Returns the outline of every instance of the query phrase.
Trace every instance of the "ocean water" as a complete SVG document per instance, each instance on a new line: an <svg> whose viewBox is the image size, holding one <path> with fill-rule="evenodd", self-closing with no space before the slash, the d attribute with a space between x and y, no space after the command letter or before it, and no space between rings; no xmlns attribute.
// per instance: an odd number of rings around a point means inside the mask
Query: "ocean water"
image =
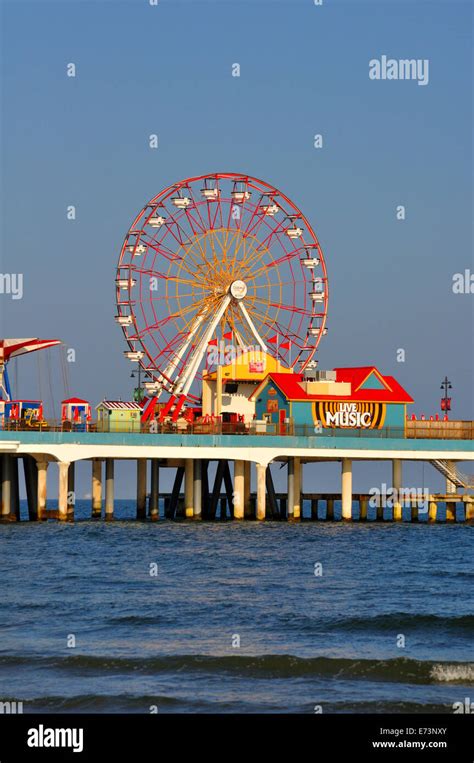
<svg viewBox="0 0 474 763"><path fill-rule="evenodd" d="M454 703L474 698L473 526L375 523L261 523L161 521L153 524L126 520L133 515L133 502L118 501L116 515L124 520L111 523L87 520L63 525L56 522L0 525L1 606L0 611L0 701L23 701L23 712L185 712L280 712L313 713L318 705L325 712L421 712L452 713ZM86 516L86 503L78 503L77 516Z"/></svg>

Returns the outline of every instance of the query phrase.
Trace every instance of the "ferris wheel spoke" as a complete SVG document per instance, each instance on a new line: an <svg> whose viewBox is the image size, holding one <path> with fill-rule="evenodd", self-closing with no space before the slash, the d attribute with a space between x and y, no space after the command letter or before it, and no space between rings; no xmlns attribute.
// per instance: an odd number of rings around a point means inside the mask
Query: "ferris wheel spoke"
<svg viewBox="0 0 474 763"><path fill-rule="evenodd" d="M269 302L268 305L271 307L280 309L308 317L313 317L314 313L303 309L296 306L285 305L281 303L277 303ZM255 301L260 303L267 304L266 301L258 297L254 297Z"/></svg>
<svg viewBox="0 0 474 763"><path fill-rule="evenodd" d="M255 249L253 255L258 255L260 249L269 250L273 236L277 235L279 237L284 231L283 225L284 221L281 221L276 227L271 229L268 235L260 243ZM255 257L251 257L249 265L254 261ZM280 243L284 251L286 252L285 247Z"/></svg>
<svg viewBox="0 0 474 763"><path fill-rule="evenodd" d="M254 321L257 321L260 325L265 327L268 331L274 330L275 326L277 325L276 316L270 316L268 312L264 313L262 312L252 304L248 304L247 308Z"/></svg>
<svg viewBox="0 0 474 763"><path fill-rule="evenodd" d="M238 305L249 327L251 332L255 338L257 342L261 347L264 352L267 352L267 348L262 338L256 328L245 306L241 300Z"/></svg>
<svg viewBox="0 0 474 763"><path fill-rule="evenodd" d="M293 259L297 255L302 253L300 252L305 250L301 247L291 252L286 254L282 256L278 259L267 263L257 270L252 272L251 276L251 280L254 280L260 276L264 271L278 266Z"/></svg>

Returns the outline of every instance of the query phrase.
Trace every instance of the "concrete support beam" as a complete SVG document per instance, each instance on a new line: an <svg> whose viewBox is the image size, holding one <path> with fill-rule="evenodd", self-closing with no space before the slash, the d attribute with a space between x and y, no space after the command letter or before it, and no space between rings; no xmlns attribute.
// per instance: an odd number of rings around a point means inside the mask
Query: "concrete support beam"
<svg viewBox="0 0 474 763"><path fill-rule="evenodd" d="M447 501L446 504L446 522L455 522L456 520L456 502L454 501Z"/></svg>
<svg viewBox="0 0 474 763"><path fill-rule="evenodd" d="M38 472L38 488L37 486L38 494L37 498L38 514L38 521L44 520L46 517L47 495L47 470L49 465L49 461L37 461L36 464Z"/></svg>
<svg viewBox="0 0 474 763"><path fill-rule="evenodd" d="M192 518L194 514L193 506L194 488L194 463L193 459L186 459L185 464L185 502L184 506L185 512L185 517Z"/></svg>
<svg viewBox="0 0 474 763"><path fill-rule="evenodd" d="M401 459L394 459L392 462L392 488L396 491L393 509L393 521L402 521L403 515L400 494L401 496L402 482L402 463Z"/></svg>
<svg viewBox="0 0 474 763"><path fill-rule="evenodd" d="M342 461L341 477L342 509L342 520L352 520L352 460L344 458Z"/></svg>
<svg viewBox="0 0 474 763"><path fill-rule="evenodd" d="M66 521L68 517L68 474L70 463L62 461L58 463L59 477L58 500L58 519L61 521Z"/></svg>
<svg viewBox="0 0 474 763"><path fill-rule="evenodd" d="M193 479L193 517L200 519L202 514L202 461L199 459L194 460Z"/></svg>
<svg viewBox="0 0 474 763"><path fill-rule="evenodd" d="M316 499L311 499L311 517L314 521L318 519L318 500Z"/></svg>
<svg viewBox="0 0 474 763"><path fill-rule="evenodd" d="M437 521L437 504L434 500L430 500L429 504L428 517L428 522L433 523Z"/></svg>
<svg viewBox="0 0 474 763"><path fill-rule="evenodd" d="M361 497L360 500L360 521L367 521L368 509L368 499L365 497Z"/></svg>
<svg viewBox="0 0 474 763"><path fill-rule="evenodd" d="M149 505L149 515L151 520L155 521L159 519L159 463L157 459L151 459L151 479Z"/></svg>
<svg viewBox="0 0 474 763"><path fill-rule="evenodd" d="M105 464L105 519L108 521L113 520L114 516L114 459L110 458L107 458Z"/></svg>
<svg viewBox="0 0 474 763"><path fill-rule="evenodd" d="M67 503L67 519L71 521L75 520L74 519L75 505L75 462L71 462L69 466L68 473Z"/></svg>
<svg viewBox="0 0 474 763"><path fill-rule="evenodd" d="M331 499L327 499L326 518L326 520L333 521L334 519L334 499L330 498Z"/></svg>
<svg viewBox="0 0 474 763"><path fill-rule="evenodd" d="M244 518L245 473L245 468L244 461L236 460L234 463L234 485L233 508L233 514L234 518L239 520Z"/></svg>
<svg viewBox="0 0 474 763"><path fill-rule="evenodd" d="M293 515L293 519L301 519L301 499L302 477L302 466L300 458L294 456L294 496Z"/></svg>
<svg viewBox="0 0 474 763"><path fill-rule="evenodd" d="M146 504L147 470L147 460L142 458L137 459L137 519L146 519Z"/></svg>
<svg viewBox="0 0 474 763"><path fill-rule="evenodd" d="M256 516L257 520L264 520L266 515L266 465L256 464L257 480L257 495Z"/></svg>
<svg viewBox="0 0 474 763"><path fill-rule="evenodd" d="M12 457L6 453L2 458L2 472L1 477L2 481L1 502L1 520L9 520L10 518L12 499Z"/></svg>
<svg viewBox="0 0 474 763"><path fill-rule="evenodd" d="M100 518L102 513L102 459L97 458L92 460L92 518Z"/></svg>
<svg viewBox="0 0 474 763"><path fill-rule="evenodd" d="M301 462L299 458L295 457L291 457L288 461L288 519L300 519L301 515L301 508L300 504L301 498Z"/></svg>
<svg viewBox="0 0 474 763"><path fill-rule="evenodd" d="M474 500L469 500L471 501L467 501L464 503L465 509L465 520L470 522L474 520Z"/></svg>
<svg viewBox="0 0 474 763"><path fill-rule="evenodd" d="M245 461L244 464L244 517L247 518L251 517L252 513L251 498L251 461Z"/></svg>

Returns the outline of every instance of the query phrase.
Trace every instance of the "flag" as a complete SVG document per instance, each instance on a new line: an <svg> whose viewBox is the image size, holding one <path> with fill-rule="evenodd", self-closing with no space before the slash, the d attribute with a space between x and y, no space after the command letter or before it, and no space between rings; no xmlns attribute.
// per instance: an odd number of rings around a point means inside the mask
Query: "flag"
<svg viewBox="0 0 474 763"><path fill-rule="evenodd" d="M231 331L223 334L223 338L226 340L232 340L233 336L233 332Z"/></svg>
<svg viewBox="0 0 474 763"><path fill-rule="evenodd" d="M218 342L217 339L213 339L208 342L208 346L210 345L217 346Z"/></svg>
<svg viewBox="0 0 474 763"><path fill-rule="evenodd" d="M281 343L280 346L281 349L290 349L291 345L291 342L287 342L285 343Z"/></svg>
<svg viewBox="0 0 474 763"><path fill-rule="evenodd" d="M278 335L276 335L273 337L268 339L268 343L278 343Z"/></svg>

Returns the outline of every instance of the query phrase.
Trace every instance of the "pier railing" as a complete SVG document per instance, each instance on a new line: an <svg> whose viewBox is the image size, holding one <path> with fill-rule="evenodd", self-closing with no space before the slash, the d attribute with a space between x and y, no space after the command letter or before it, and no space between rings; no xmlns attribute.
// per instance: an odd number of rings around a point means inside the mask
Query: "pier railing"
<svg viewBox="0 0 474 763"><path fill-rule="evenodd" d="M163 434L224 435L241 435L314 437L318 436L327 438L352 437L367 439L455 439L470 440L474 439L474 421L435 422L427 421L409 421L405 427L385 427L381 429L351 429L321 428L316 426L290 423L280 424L256 421L249 424L216 421L207 423L197 421L190 423L183 422L142 424L122 422L108 424L107 428L103 428L95 421L77 425L73 423L52 420L36 422L32 425L20 420L7 420L2 424L5 431L50 432L95 433L148 434L152 436Z"/></svg>

